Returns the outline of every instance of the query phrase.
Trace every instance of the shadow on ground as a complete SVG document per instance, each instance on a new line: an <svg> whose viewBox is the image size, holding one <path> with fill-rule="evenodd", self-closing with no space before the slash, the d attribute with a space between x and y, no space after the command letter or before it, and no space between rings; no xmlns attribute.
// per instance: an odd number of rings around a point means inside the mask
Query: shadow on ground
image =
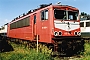
<svg viewBox="0 0 90 60"><path fill-rule="evenodd" d="M61 52L59 53L55 52L51 55L55 56L59 55L61 57L69 57L76 56L81 57L79 56L83 54L85 50L84 46L85 42L84 40L80 40L82 41L80 42L74 43L76 44L69 45L66 43L65 43L60 47L62 47L62 51L58 50L59 51ZM57 53L57 54L56 55L56 53Z"/></svg>
<svg viewBox="0 0 90 60"><path fill-rule="evenodd" d="M13 51L14 50L12 46L7 42L7 38L2 36L0 36L0 52L6 52Z"/></svg>

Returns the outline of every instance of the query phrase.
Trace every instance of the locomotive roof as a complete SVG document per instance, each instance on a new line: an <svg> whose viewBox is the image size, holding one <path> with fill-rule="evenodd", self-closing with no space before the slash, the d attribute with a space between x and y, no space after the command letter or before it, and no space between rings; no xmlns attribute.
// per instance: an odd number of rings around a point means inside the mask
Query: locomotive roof
<svg viewBox="0 0 90 60"><path fill-rule="evenodd" d="M37 13L35 12L41 10L51 7L55 7L53 8L57 7L55 8L61 8L59 7L64 8L68 8L76 10L79 10L77 8L67 5L61 5L59 4L53 5L50 3L51 4L46 5L48 4L44 4L40 5L40 7L36 9L32 10L29 10L28 13L24 14L26 13L23 13L22 16L17 17L13 20L10 22L12 22L16 20L26 18L24 17L30 15L28 14L32 14Z"/></svg>

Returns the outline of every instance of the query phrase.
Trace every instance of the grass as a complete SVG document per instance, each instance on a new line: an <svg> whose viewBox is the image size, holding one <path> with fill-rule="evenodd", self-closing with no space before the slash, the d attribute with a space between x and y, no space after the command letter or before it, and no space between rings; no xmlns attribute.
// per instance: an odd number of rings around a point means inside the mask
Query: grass
<svg viewBox="0 0 90 60"><path fill-rule="evenodd" d="M84 53L83 54L81 59L79 60L90 60L90 43L85 43L84 47L85 49Z"/></svg>
<svg viewBox="0 0 90 60"><path fill-rule="evenodd" d="M38 53L37 54L36 49L29 49L24 47L26 46L22 45L23 46L19 45L16 44L12 43L11 43L11 44L14 49L14 51L6 52L0 53L0 60L53 60L53 58L48 54L40 52Z"/></svg>
<svg viewBox="0 0 90 60"><path fill-rule="evenodd" d="M60 60L58 58L54 58L50 56L50 54L44 53L48 51L44 50L46 51L43 50L43 52L38 52L37 54L36 49L29 49L24 47L26 46L22 45L18 44L20 45L18 45L14 43L11 43L11 44L14 49L14 51L6 52L0 53L0 60ZM85 51L83 52L80 53L82 54L80 58L77 59L80 60L90 60L90 43L85 43L84 47L85 49Z"/></svg>

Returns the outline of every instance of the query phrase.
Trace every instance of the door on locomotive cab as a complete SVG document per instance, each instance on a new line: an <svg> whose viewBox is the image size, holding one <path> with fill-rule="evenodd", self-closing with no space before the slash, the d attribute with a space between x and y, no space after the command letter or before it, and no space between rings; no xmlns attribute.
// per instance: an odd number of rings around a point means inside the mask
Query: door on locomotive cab
<svg viewBox="0 0 90 60"><path fill-rule="evenodd" d="M34 36L34 40L36 40L36 32L37 34L36 29L36 12L33 17L34 17L34 21L33 19L34 23L33 27L34 33L33 31Z"/></svg>
<svg viewBox="0 0 90 60"><path fill-rule="evenodd" d="M42 26L41 31L41 35L42 37L41 38L42 42L48 42L49 31L48 33L49 29L49 10L47 9L43 10L41 12L41 28Z"/></svg>

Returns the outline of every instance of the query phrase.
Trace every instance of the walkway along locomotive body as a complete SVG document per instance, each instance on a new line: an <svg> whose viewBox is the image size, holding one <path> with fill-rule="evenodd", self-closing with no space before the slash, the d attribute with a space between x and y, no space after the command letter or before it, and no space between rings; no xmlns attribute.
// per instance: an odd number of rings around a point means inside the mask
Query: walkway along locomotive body
<svg viewBox="0 0 90 60"><path fill-rule="evenodd" d="M8 29L7 33L8 37L13 38L15 38L24 40L33 41L31 42L36 41L37 36L35 35L38 35L39 41L39 42L48 44L53 50L53 51L57 51L61 53L65 53L71 50L71 52L76 49L79 49L76 47L79 47L79 43L81 43L80 36L81 36L80 25L79 14L79 10L76 8L71 6L65 5L53 5L49 4L51 5L41 5L41 7L37 9L33 10L33 12L31 12L31 10L26 14L22 14L24 15L20 17L20 16L13 20L9 23L8 24Z"/></svg>

